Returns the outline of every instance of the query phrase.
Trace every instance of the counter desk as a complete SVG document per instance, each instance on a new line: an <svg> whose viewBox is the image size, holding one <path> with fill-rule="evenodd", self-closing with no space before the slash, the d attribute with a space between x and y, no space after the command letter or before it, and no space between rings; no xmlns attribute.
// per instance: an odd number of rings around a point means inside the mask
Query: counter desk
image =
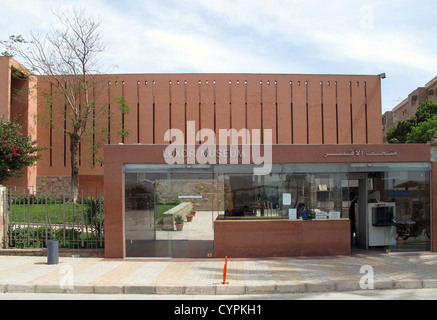
<svg viewBox="0 0 437 320"><path fill-rule="evenodd" d="M351 255L350 219L336 219L314 220L305 221L301 220L267 219L226 219L220 215L214 223L214 256L222 259L226 256L230 258L258 258L281 257L313 256Z"/></svg>

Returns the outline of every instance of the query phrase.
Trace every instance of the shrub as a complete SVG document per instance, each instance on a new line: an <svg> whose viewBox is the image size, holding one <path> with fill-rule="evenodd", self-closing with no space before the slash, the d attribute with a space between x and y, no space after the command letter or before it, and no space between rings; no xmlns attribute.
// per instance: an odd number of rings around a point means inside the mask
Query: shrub
<svg viewBox="0 0 437 320"><path fill-rule="evenodd" d="M174 220L175 224L182 224L184 223L184 219L182 215L177 214L177 215L174 216Z"/></svg>
<svg viewBox="0 0 437 320"><path fill-rule="evenodd" d="M174 198L170 200L167 203L168 205L177 206L181 204L181 199L177 198Z"/></svg>
<svg viewBox="0 0 437 320"><path fill-rule="evenodd" d="M37 141L32 141L30 137L23 135L21 126L17 121L18 117L11 121L4 121L4 118L0 119L0 183L7 180L12 177L22 177L24 173L21 170L26 167L35 165L37 161L41 160L41 155L36 152L44 150L48 148L37 148Z"/></svg>

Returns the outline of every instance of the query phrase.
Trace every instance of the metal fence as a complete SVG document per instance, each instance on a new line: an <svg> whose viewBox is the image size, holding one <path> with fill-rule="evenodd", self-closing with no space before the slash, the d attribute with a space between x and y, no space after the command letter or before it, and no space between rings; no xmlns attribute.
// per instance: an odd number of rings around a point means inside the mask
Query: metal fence
<svg viewBox="0 0 437 320"><path fill-rule="evenodd" d="M5 249L46 248L49 240L59 240L59 248L76 249L95 249L104 247L104 201L101 190L92 194L81 192L79 199L75 202L70 192L61 192L56 194L45 192L37 194L28 190L18 190L9 187L5 198L6 204L4 245Z"/></svg>

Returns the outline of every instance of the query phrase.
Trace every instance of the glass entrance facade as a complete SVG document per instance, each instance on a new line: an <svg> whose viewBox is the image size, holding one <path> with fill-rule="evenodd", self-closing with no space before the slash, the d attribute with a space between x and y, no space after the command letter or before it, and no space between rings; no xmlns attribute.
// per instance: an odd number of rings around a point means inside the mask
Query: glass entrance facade
<svg viewBox="0 0 437 320"><path fill-rule="evenodd" d="M125 167L125 227L126 257L133 257L203 258L213 254L213 221L219 214L214 208L221 207L217 202L216 192L217 184L213 171L209 168L198 168L191 170L174 166L170 167L161 165L151 166L135 165ZM184 225L182 231L176 231L177 215L183 220ZM189 216L194 214L193 221L188 222Z"/></svg>
<svg viewBox="0 0 437 320"><path fill-rule="evenodd" d="M166 257L201 258L214 256L214 223L215 219L232 220L286 220L303 218L314 219L349 219L350 193L355 193L361 206L356 231L360 247L379 247L392 251L429 251L431 233L430 175L431 165L427 163L394 163L344 164L274 164L270 175L258 176L253 174L255 165L158 165L130 164L124 166L125 186L125 237L127 257ZM181 216L185 223L181 232L176 229L177 216ZM307 216L303 217L299 205L304 205ZM189 222L191 214L195 212L194 218Z"/></svg>

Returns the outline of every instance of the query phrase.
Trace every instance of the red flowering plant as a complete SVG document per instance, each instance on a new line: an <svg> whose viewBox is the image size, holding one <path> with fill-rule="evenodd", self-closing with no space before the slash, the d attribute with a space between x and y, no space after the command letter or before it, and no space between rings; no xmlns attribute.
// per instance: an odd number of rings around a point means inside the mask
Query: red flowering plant
<svg viewBox="0 0 437 320"><path fill-rule="evenodd" d="M37 141L32 141L30 137L23 135L20 125L15 118L13 121L6 121L2 118L0 121L0 184L12 177L19 177L23 176L22 169L29 166L35 165L38 160L41 160L41 155L36 152L43 150L47 148L37 148Z"/></svg>

